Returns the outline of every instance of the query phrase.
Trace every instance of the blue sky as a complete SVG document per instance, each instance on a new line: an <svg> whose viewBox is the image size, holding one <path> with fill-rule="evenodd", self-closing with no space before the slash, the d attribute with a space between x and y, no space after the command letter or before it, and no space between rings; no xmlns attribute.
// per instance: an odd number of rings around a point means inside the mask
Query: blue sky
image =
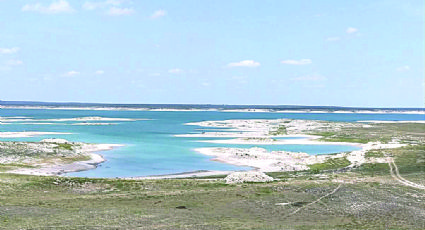
<svg viewBox="0 0 425 230"><path fill-rule="evenodd" d="M342 1L287 1L171 0L165 1L95 0L91 1L53 0L0 0L0 100L60 101L127 103L181 103L238 104L328 105L385 107L424 107L425 43L424 0Z"/></svg>

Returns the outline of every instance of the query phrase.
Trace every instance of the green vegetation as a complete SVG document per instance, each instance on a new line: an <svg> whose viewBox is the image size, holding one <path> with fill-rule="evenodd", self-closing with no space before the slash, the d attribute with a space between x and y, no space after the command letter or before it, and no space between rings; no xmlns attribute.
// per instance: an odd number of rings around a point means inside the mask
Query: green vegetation
<svg viewBox="0 0 425 230"><path fill-rule="evenodd" d="M286 126L284 125L279 125L277 129L277 130L269 132L270 135L286 135L287 133Z"/></svg>
<svg viewBox="0 0 425 230"><path fill-rule="evenodd" d="M424 132L425 128L425 124L392 123L386 124L375 124L365 127L360 124L333 122L322 122L326 126L319 129L321 130L314 130L308 133L310 134L322 136L323 137L319 140L333 142L350 142L361 143L376 142L387 143L393 140L393 139L398 140L403 143L414 144L418 144L423 143L425 137Z"/></svg>
<svg viewBox="0 0 425 230"><path fill-rule="evenodd" d="M395 162L398 166L400 173L404 173L419 172L425 173L425 145L417 145L413 146L408 146L403 148L397 149L393 149L390 153L395 156Z"/></svg>
<svg viewBox="0 0 425 230"><path fill-rule="evenodd" d="M0 172L5 172L16 169L21 168L33 168L35 167L27 164L12 163L8 163L10 164L0 164Z"/></svg>
<svg viewBox="0 0 425 230"><path fill-rule="evenodd" d="M384 154L382 150L370 150L365 153L365 158L379 158L384 157Z"/></svg>
<svg viewBox="0 0 425 230"><path fill-rule="evenodd" d="M91 156L79 152L76 147L80 147L81 145L77 143L69 144L71 143L53 143L31 142L0 142L0 152L2 156L6 159L0 167L0 170L7 171L8 168L13 169L20 167L29 167L32 165L43 163L71 163L77 161L85 161L91 159Z"/></svg>
<svg viewBox="0 0 425 230"><path fill-rule="evenodd" d="M313 134L318 135L324 137L320 139L321 141L334 142L343 142L362 143L367 143L371 141L371 139L367 138L354 138L349 134L341 134L337 132L318 132L320 133L315 133Z"/></svg>
<svg viewBox="0 0 425 230"><path fill-rule="evenodd" d="M341 157L339 158L329 158L323 163L318 163L310 165L307 166L309 166L311 171L316 173L319 172L323 170L331 170L343 168L348 166L351 164L349 160L345 157Z"/></svg>
<svg viewBox="0 0 425 230"><path fill-rule="evenodd" d="M228 185L221 180L222 176L213 176L200 179L128 180L55 177L41 177L0 173L0 229L247 229L425 229L425 215L424 190L409 187L398 182L390 176L388 163L365 164L347 172L330 171L345 167L349 164L347 158L328 158L325 163L310 165L311 170L298 172L273 172L267 174L279 180L268 183L252 183ZM402 177L419 184L425 184L425 148L423 130L410 124L389 125L385 124L362 129L357 127L341 128L341 133L331 130L320 130L327 139L340 138L344 135L356 139L368 139L372 141L384 139L392 140L396 138L403 142L413 144L402 148L375 150L366 153L367 157L393 156ZM19 147L9 150L3 148L2 153L24 156L43 153L29 152ZM63 158L77 159L84 156L73 156L69 149L57 148L57 154L64 154ZM0 170L9 167L28 167L17 163L0 165ZM342 186L333 194L326 196L340 185ZM323 197L319 202L314 202Z"/></svg>
<svg viewBox="0 0 425 230"><path fill-rule="evenodd" d="M376 176L389 175L389 171L390 169L387 163L364 163L366 164L362 164L359 168L354 169L353 171L358 173L362 175L363 176L369 176L373 177Z"/></svg>
<svg viewBox="0 0 425 230"><path fill-rule="evenodd" d="M76 156L66 157L62 157L61 160L63 163L69 163L83 161L87 161L91 159L92 158L88 155L78 155Z"/></svg>
<svg viewBox="0 0 425 230"><path fill-rule="evenodd" d="M339 184L326 181L297 179L291 183L285 182L261 183L234 185L227 185L219 180L195 180L191 179L169 180L147 180L137 181L131 180L42 177L4 174L0 174L0 183L2 190L0 213L0 228L33 228L100 229L108 228L121 229L143 228L152 229L194 229L199 228L214 229L339 229L378 228L382 226L399 229L408 228L420 228L425 226L425 222L420 213L416 216L410 213L425 208L424 203L415 201L414 197L405 195L406 187L396 184L378 184L371 182L345 184L333 195L293 215L291 213L300 208L331 192ZM399 209L387 212L394 204L387 202L396 198ZM342 178L350 179L350 175L341 174ZM288 203L292 205L281 206L277 203ZM374 206L362 206L374 202ZM408 191L414 192L413 188Z"/></svg>
<svg viewBox="0 0 425 230"><path fill-rule="evenodd" d="M413 182L425 185L425 145L424 144L418 145L407 146L403 148L396 149L392 149L392 151L387 151L394 156L395 162L398 167L400 174L402 174L404 178Z"/></svg>
<svg viewBox="0 0 425 230"><path fill-rule="evenodd" d="M412 176L416 178L417 174L421 174L425 175L425 145L424 144L420 145L412 145L400 148L394 149L389 149L375 150L366 152L365 157L382 157L386 155L391 156L395 159L395 162L398 167L400 173L408 177ZM364 175L372 176L375 175L384 175L388 174L389 168L388 163L378 163L374 164L364 164L354 171L360 172ZM423 177L422 179L422 183L425 183Z"/></svg>
<svg viewBox="0 0 425 230"><path fill-rule="evenodd" d="M274 139L269 138L253 137L249 137L247 138L243 138L243 140L250 141L277 141Z"/></svg>
<svg viewBox="0 0 425 230"><path fill-rule="evenodd" d="M80 154L82 155L72 155L66 156L66 155L58 157L59 156L52 156L43 158L38 160L37 163L48 164L54 164L58 163L63 164L69 164L74 162L87 161L91 159L92 158L88 155L84 155Z"/></svg>
<svg viewBox="0 0 425 230"><path fill-rule="evenodd" d="M62 149L72 151L73 149L73 145L68 143L57 143L57 147L58 149Z"/></svg>

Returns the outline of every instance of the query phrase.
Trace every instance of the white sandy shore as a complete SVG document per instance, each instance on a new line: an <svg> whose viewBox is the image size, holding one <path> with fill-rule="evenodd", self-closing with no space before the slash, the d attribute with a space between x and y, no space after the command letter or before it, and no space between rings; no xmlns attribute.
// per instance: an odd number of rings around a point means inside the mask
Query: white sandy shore
<svg viewBox="0 0 425 230"><path fill-rule="evenodd" d="M247 149L245 148L199 148L194 150L205 155L214 157L212 160L239 166L246 166L255 168L256 171L266 172L289 171L294 171L307 170L309 169L308 165L325 162L328 158L337 158L346 157L352 164L348 167L358 166L364 163L371 162L379 162L381 159L366 159L364 156L367 151L374 149L398 148L407 145L403 144L391 144L370 143L361 145L362 149L348 153L342 153L330 155L323 154L321 155L310 155L306 153L298 152L276 151L272 151L270 152L262 148L258 148L256 147Z"/></svg>
<svg viewBox="0 0 425 230"><path fill-rule="evenodd" d="M327 109L321 110L310 110L306 109L294 110L284 110L262 109L237 109L229 110L231 109L227 109L223 110L219 110L219 111L226 112L263 112L284 113L332 113L343 114L341 113L350 114L357 114L355 113L364 114L416 114L425 114L425 111L421 110L325 110Z"/></svg>
<svg viewBox="0 0 425 230"><path fill-rule="evenodd" d="M338 130L344 127L363 127L366 125L359 123L342 123L305 120L294 120L284 119L264 120L253 119L249 120L240 120L206 121L186 124L205 127L224 128L232 128L235 132L207 132L196 134L190 134L176 135L180 137L216 137L237 138L235 139L205 140L199 140L199 142L217 143L224 144L242 144L281 145L288 144L311 145L348 145L360 147L362 149L348 153L343 153L328 155L324 154L318 155L310 155L306 153L297 152L275 151L269 152L262 148L199 148L194 150L202 154L214 157L213 160L235 165L252 167L256 170L264 172L283 171L292 171L305 170L309 169L308 165L325 162L328 158L338 158L345 157L351 162L351 166L361 165L366 162L379 162L382 160L373 158L367 159L364 156L366 152L373 149L392 148L398 148L406 145L395 143L388 144L376 143L369 143L365 144L340 142L330 142L316 141L322 136L308 135L302 134L312 130L317 131L329 129ZM283 125L288 135L283 135L275 136L270 134ZM298 137L298 139L273 139L277 137Z"/></svg>
<svg viewBox="0 0 425 230"><path fill-rule="evenodd" d="M93 121L132 121L143 120L147 120L149 119L139 118L135 119L131 118L120 118L102 117L79 117L75 118L70 118L52 119L45 119L40 121L78 121L82 122Z"/></svg>
<svg viewBox="0 0 425 230"><path fill-rule="evenodd" d="M213 138L217 137L230 138L254 138L269 137L268 133L257 132L251 131L253 132L246 131L244 132L207 132L203 133L185 134L177 134L173 136L178 137L208 137ZM300 135L301 136L290 135L277 135L272 137L303 137ZM309 137L306 134L305 137Z"/></svg>
<svg viewBox="0 0 425 230"><path fill-rule="evenodd" d="M20 118L14 117L0 117L0 122L35 122L33 121L42 122L51 122L76 121L80 122L97 121L134 121L145 120L149 120L151 119L141 118L122 118L104 117L93 116L89 117L80 117L70 118L50 119L36 119L24 117Z"/></svg>
<svg viewBox="0 0 425 230"><path fill-rule="evenodd" d="M378 114L383 114L387 113L396 114L425 114L425 110L413 110L393 109L395 110L388 109L358 110L354 109L350 110L332 110L322 109L324 110L316 109L301 109L297 110L291 109L284 110L268 109L257 109L253 108L249 109L220 109L216 108L206 109L186 109L160 108L156 109L148 108L139 108L117 107L107 107L109 106L101 107L78 107L56 106L6 106L2 105L0 108L9 109L39 109L62 110L80 110L115 111L180 111L184 112L186 111L190 112L197 111L210 111L233 112L263 112L286 113L355 113Z"/></svg>
<svg viewBox="0 0 425 230"><path fill-rule="evenodd" d="M212 170L210 171L203 171L187 172L174 174L164 175L151 176L131 177L122 178L120 179L138 180L157 179L170 179L187 178L191 178L204 177L211 176L224 175L228 175L234 172L235 171L220 171Z"/></svg>
<svg viewBox="0 0 425 230"><path fill-rule="evenodd" d="M115 125L118 123L74 123L70 125L83 126L98 126L111 125Z"/></svg>
<svg viewBox="0 0 425 230"><path fill-rule="evenodd" d="M282 139L278 140L274 139L251 139L239 138L235 139L215 140L201 140L196 142L200 142L211 143L226 144L250 144L273 145L344 145L357 146L361 147L361 143L345 142L334 142L316 141L316 139L322 138L319 136L312 136L311 138L299 139Z"/></svg>
<svg viewBox="0 0 425 230"><path fill-rule="evenodd" d="M27 131L29 132L0 132L0 138L19 138L32 137L46 135L70 135L74 133L56 132L33 132Z"/></svg>
<svg viewBox="0 0 425 230"><path fill-rule="evenodd" d="M20 123L16 122L0 122L1 125L69 125L65 123L58 123L42 122L18 122Z"/></svg>
<svg viewBox="0 0 425 230"><path fill-rule="evenodd" d="M363 121L359 121L357 122L368 123L425 123L425 120L411 120L413 121L410 120L406 121L408 120L400 121L386 121L370 120L367 120ZM425 117L423 118L425 119Z"/></svg>
<svg viewBox="0 0 425 230"><path fill-rule="evenodd" d="M84 153L90 156L91 160L75 162L68 164L59 164L61 163L53 164L41 165L36 168L21 168L6 172L9 173L31 175L49 176L60 175L65 173L74 172L95 169L97 165L105 161L102 155L95 153L98 152L110 150L114 148L124 146L117 144L83 144L80 152Z"/></svg>
<svg viewBox="0 0 425 230"><path fill-rule="evenodd" d="M112 125L116 125L119 123L104 123L106 122L98 123L89 122L77 123L57 123L39 122L23 122L25 123L17 122L8 122L6 123L0 122L0 125L62 125L67 126L65 125L83 126L93 126Z"/></svg>
<svg viewBox="0 0 425 230"><path fill-rule="evenodd" d="M239 138L228 140L205 140L205 142L210 142L228 144L296 144L304 145L308 144L337 145L353 145L361 147L361 150L331 155L310 155L306 153L300 153L281 151L275 151L269 152L261 148L252 148L248 149L236 148L199 148L195 150L199 153L213 157L213 160L235 165L252 167L257 171L267 172L278 171L292 171L309 169L308 165L318 163L322 163L331 158L345 157L351 162L351 166L360 165L367 162L380 162L382 159L366 159L364 156L367 151L372 149L395 148L401 147L406 145L395 143L388 144L376 143L369 143L365 144L351 143L327 142L315 141L320 136L308 135L302 134L308 131L325 129L330 127L335 130L345 127L363 127L367 125L359 123L326 122L305 120L276 119L272 120L258 119L247 120L207 121L187 124L208 127L214 127L231 128L234 132L209 132L198 134L185 134L176 136L193 137L220 137ZM93 152L104 151L121 145L88 145L83 148L85 152L90 154L92 160L65 164L47 165L32 169L23 169L15 170L14 173L38 175L58 175L64 173L92 169L98 164L104 161L103 157ZM201 171L199 172L191 172L179 174L144 177L133 177L125 179L156 179L196 177L216 175L227 175L233 171ZM289 135L283 135L273 136L269 133L275 130L283 124ZM272 140L276 137L301 137L304 139L280 139Z"/></svg>

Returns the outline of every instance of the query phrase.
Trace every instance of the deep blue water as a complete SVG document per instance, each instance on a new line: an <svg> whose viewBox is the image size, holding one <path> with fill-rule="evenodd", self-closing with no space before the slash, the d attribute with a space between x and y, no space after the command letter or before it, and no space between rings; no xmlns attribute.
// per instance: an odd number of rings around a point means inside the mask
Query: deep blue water
<svg viewBox="0 0 425 230"><path fill-rule="evenodd" d="M0 124L0 131L29 131L62 132L73 133L69 135L50 135L28 138L0 139L0 140L31 141L39 141L46 138L62 138L72 141L77 141L91 143L103 143L126 144L122 147L102 153L107 161L94 170L72 173L68 174L74 176L105 177L124 177L169 174L200 170L236 170L245 168L211 161L209 157L197 153L192 149L202 147L251 147L255 146L264 148L268 150L281 150L301 152L306 152L310 154L320 154L355 150L354 146L324 145L228 145L198 142L196 140L203 140L207 138L192 138L174 137L175 134L198 133L217 129L184 125L184 123L211 120L244 119L278 119L282 118L339 121L380 120L424 120L424 115L408 114L356 114L312 113L264 113L204 111L200 112L136 111L110 111L76 110L6 109L0 109L0 117L23 116L35 119L53 119L97 116L119 118L139 118L151 120L129 121L110 121L118 125L102 126L77 126L69 125L78 121L56 121L54 125L28 124L13 123L9 124ZM43 122L53 122L51 121L39 121Z"/></svg>

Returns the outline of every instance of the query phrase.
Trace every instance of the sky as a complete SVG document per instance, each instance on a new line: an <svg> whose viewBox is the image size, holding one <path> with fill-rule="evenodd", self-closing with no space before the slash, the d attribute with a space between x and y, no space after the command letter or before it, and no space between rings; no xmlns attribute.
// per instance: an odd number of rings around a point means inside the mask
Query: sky
<svg viewBox="0 0 425 230"><path fill-rule="evenodd" d="M348 1L332 0L310 1L268 0L160 0L150 1L136 0L0 0L0 100L11 100L65 102L137 103L226 104L299 105L323 105L373 107L424 107L425 45L425 4L423 0L364 0Z"/></svg>

